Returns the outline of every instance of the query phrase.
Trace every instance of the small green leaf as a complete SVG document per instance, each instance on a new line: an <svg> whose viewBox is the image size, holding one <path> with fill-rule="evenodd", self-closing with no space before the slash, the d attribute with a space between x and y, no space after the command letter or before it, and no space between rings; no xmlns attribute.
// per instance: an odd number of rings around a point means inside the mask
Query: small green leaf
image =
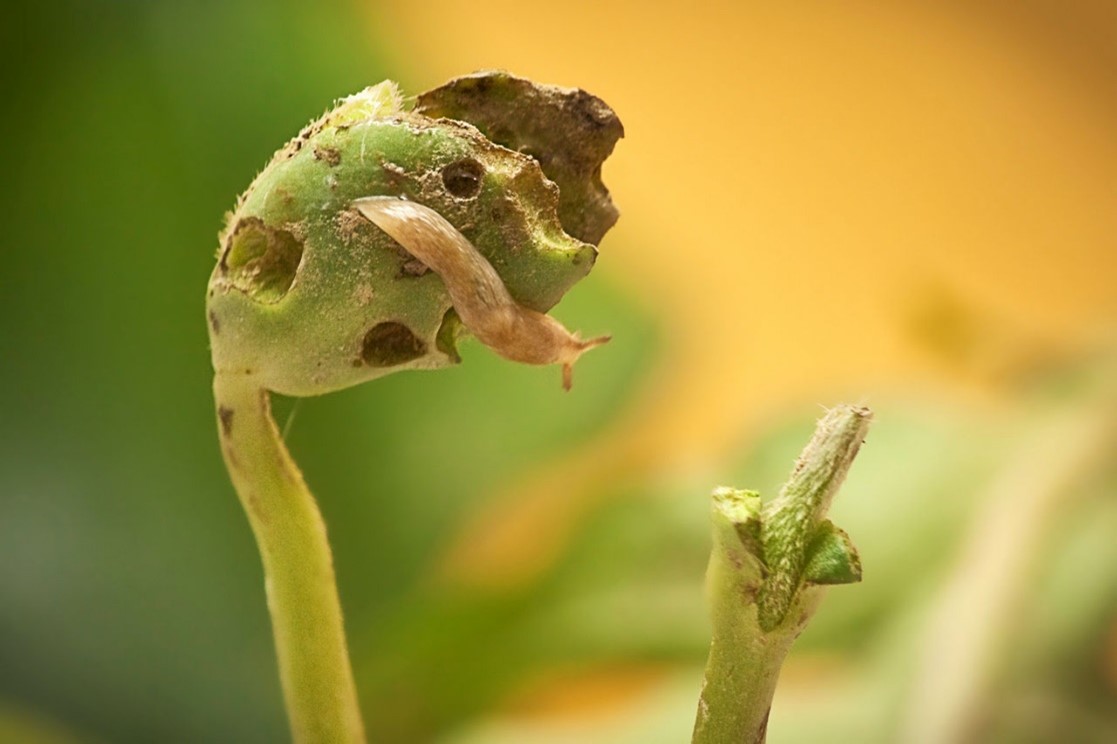
<svg viewBox="0 0 1117 744"><path fill-rule="evenodd" d="M861 562L857 551L847 534L828 520L824 520L819 526L807 549L807 562L803 575L804 581L810 584L823 585L858 583L862 577Z"/></svg>

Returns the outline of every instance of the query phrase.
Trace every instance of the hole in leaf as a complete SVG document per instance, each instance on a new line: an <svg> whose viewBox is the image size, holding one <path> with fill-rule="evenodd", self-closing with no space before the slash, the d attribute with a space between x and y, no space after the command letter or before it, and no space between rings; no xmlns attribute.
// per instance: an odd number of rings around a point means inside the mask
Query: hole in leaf
<svg viewBox="0 0 1117 744"><path fill-rule="evenodd" d="M392 321L386 321L376 325L366 333L362 343L361 358L368 365L374 367L388 367L402 364L420 357L426 353L426 345L404 324Z"/></svg>
<svg viewBox="0 0 1117 744"><path fill-rule="evenodd" d="M227 241L221 264L232 285L260 302L271 303L279 301L292 287L303 253L303 245L291 232L270 228L257 217L247 217L239 222Z"/></svg>
<svg viewBox="0 0 1117 744"><path fill-rule="evenodd" d="M444 186L450 194L458 198L469 199L476 197L481 189L481 181L484 174L484 167L477 161L471 158L466 158L445 166L442 171L442 178Z"/></svg>

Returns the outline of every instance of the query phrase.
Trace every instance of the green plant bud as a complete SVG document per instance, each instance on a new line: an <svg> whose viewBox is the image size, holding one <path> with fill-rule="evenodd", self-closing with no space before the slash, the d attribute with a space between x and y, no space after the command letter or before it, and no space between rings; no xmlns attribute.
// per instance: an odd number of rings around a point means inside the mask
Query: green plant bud
<svg viewBox="0 0 1117 744"><path fill-rule="evenodd" d="M254 375L262 388L289 395L308 396L340 389L402 369L436 369L459 361L455 344L463 329L443 280L354 207L358 200L375 196L399 197L433 210L461 234L493 268L516 303L536 313L545 313L594 265L596 246L568 235L558 218L560 191L539 162L565 162L578 147L577 140L558 137L549 144L558 149L528 154L496 144L470 123L408 111L394 83L384 82L344 99L282 148L242 195L221 236L217 264L210 279L207 303L214 368L219 373ZM562 98L523 98L525 108L562 107ZM600 158L604 159L620 134L619 128Z"/></svg>
<svg viewBox="0 0 1117 744"><path fill-rule="evenodd" d="M848 534L836 526L829 520L823 520L819 525L807 549L807 559L803 573L804 582L815 585L833 585L861 582L862 572L860 557Z"/></svg>
<svg viewBox="0 0 1117 744"><path fill-rule="evenodd" d="M764 505L756 492L721 487L713 495L713 548L707 572L712 638L693 734L692 744L720 744L724 742L765 742L770 710L782 663L820 603L825 585L859 582L861 574L860 558L848 535L823 517L840 487L868 429L873 414L865 407L842 405L831 410L818 422L814 436L800 455L791 474L776 499Z"/></svg>

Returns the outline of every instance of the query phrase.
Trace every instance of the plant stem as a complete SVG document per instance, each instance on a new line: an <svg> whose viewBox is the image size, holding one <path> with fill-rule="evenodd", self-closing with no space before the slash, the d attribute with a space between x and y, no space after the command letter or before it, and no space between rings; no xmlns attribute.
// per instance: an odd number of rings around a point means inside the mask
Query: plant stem
<svg viewBox="0 0 1117 744"><path fill-rule="evenodd" d="M765 740L768 717L781 666L798 632L767 633L760 627L756 596L764 571L759 561L742 544L739 533L758 532L759 521L754 514L741 521L716 493L713 517L714 544L708 568L706 589L710 599L712 639L693 737L694 744L746 743L759 744ZM735 492L738 496L749 492Z"/></svg>
<svg viewBox="0 0 1117 744"><path fill-rule="evenodd" d="M830 410L817 424L815 433L797 460L791 474L776 498L764 507L761 527L764 561L769 573L762 586L758 600L760 623L765 630L772 630L786 617L810 557L809 545L861 446L871 421L871 414L867 408L843 405Z"/></svg>
<svg viewBox="0 0 1117 744"><path fill-rule="evenodd" d="M871 416L867 409L841 405L824 416L777 499L763 507L757 493L724 488L716 490L713 499L713 548L706 578L713 626L712 639L693 736L693 744L764 744L768 718L782 663L822 599L822 585L860 580L860 561L846 534L822 519L866 433Z"/></svg>
<svg viewBox="0 0 1117 744"><path fill-rule="evenodd" d="M300 744L364 742L364 734L348 655L332 558L323 521L315 501L283 443L270 412L269 394L249 375L218 373L213 383L223 455L232 480L250 522L262 558L268 607L271 617L283 690L294 741Z"/></svg>

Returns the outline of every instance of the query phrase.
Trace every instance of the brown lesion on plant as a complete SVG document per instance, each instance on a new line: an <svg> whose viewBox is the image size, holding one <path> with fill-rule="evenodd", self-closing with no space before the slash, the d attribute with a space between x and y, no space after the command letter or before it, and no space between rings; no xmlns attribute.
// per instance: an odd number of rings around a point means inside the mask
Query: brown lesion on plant
<svg viewBox="0 0 1117 744"><path fill-rule="evenodd" d="M558 213L565 231L579 240L596 245L617 219L618 213L601 178L601 165L624 133L623 126L614 111L600 99L582 90L543 85L499 71L484 71L458 78L419 96L414 111L432 118L445 117L471 123L495 143L533 158L560 190Z"/></svg>
<svg viewBox="0 0 1117 744"><path fill-rule="evenodd" d="M394 321L385 321L376 325L365 334L361 347L361 358L364 363L373 367L389 367L399 365L421 357L426 354L427 348L426 343L415 335L405 324Z"/></svg>
<svg viewBox="0 0 1117 744"><path fill-rule="evenodd" d="M766 741L766 735L770 717L771 708L770 705L765 715L762 723L755 735L754 741L761 744Z"/></svg>
<svg viewBox="0 0 1117 744"><path fill-rule="evenodd" d="M516 237L530 232L531 228L525 215L515 200L505 195L497 195L490 204L487 215L492 225L496 227L505 242L508 254L515 255L520 253L524 250L522 242ZM494 266L501 262L494 256ZM462 230L465 234L469 235L469 230Z"/></svg>
<svg viewBox="0 0 1117 744"><path fill-rule="evenodd" d="M341 161L341 153L339 148L322 145L316 145L313 150L313 155L316 160L323 161L332 167L339 165Z"/></svg>
<svg viewBox="0 0 1117 744"><path fill-rule="evenodd" d="M363 283L355 287L353 294L353 299L356 304L361 307L365 307L369 305L377 294L371 284Z"/></svg>
<svg viewBox="0 0 1117 744"><path fill-rule="evenodd" d="M211 310L208 314L209 323L213 334L216 335L220 333L220 322L218 317L215 312ZM211 295L212 297L212 290Z"/></svg>
<svg viewBox="0 0 1117 744"><path fill-rule="evenodd" d="M379 162L383 177L385 186L391 191L396 192L403 191L407 187L411 185L414 179L404 167L381 157Z"/></svg>
<svg viewBox="0 0 1117 744"><path fill-rule="evenodd" d="M231 436L232 432L234 415L234 410L221 404L218 408L218 415L222 432L226 437Z"/></svg>
<svg viewBox="0 0 1117 744"><path fill-rule="evenodd" d="M397 254L400 256L401 262L398 278L414 278L426 275L431 270L424 263L410 254L402 247L397 245Z"/></svg>
<svg viewBox="0 0 1117 744"><path fill-rule="evenodd" d="M354 208L340 210L334 221L336 233L345 245L349 246L361 239L372 240L377 230L369 221ZM430 272L428 267L409 253L401 246L393 241L392 249L399 258L399 270L396 277L402 279L420 277ZM361 290L361 294L357 298L359 304L366 305L372 299L373 289L369 287Z"/></svg>
<svg viewBox="0 0 1117 744"><path fill-rule="evenodd" d="M350 245L360 237L372 235L372 229L368 221L356 210L352 208L340 210L334 219L336 233L345 245Z"/></svg>
<svg viewBox="0 0 1117 744"><path fill-rule="evenodd" d="M293 157L309 142L312 137L323 129L327 123L327 116L324 115L318 119L309 123L293 138L286 143L272 158L272 163L285 161Z"/></svg>
<svg viewBox="0 0 1117 744"><path fill-rule="evenodd" d="M269 227L260 218L252 216L239 220L226 239L219 265L223 277L229 284L260 302L273 303L283 298L293 285L303 254L303 243L292 231Z"/></svg>

